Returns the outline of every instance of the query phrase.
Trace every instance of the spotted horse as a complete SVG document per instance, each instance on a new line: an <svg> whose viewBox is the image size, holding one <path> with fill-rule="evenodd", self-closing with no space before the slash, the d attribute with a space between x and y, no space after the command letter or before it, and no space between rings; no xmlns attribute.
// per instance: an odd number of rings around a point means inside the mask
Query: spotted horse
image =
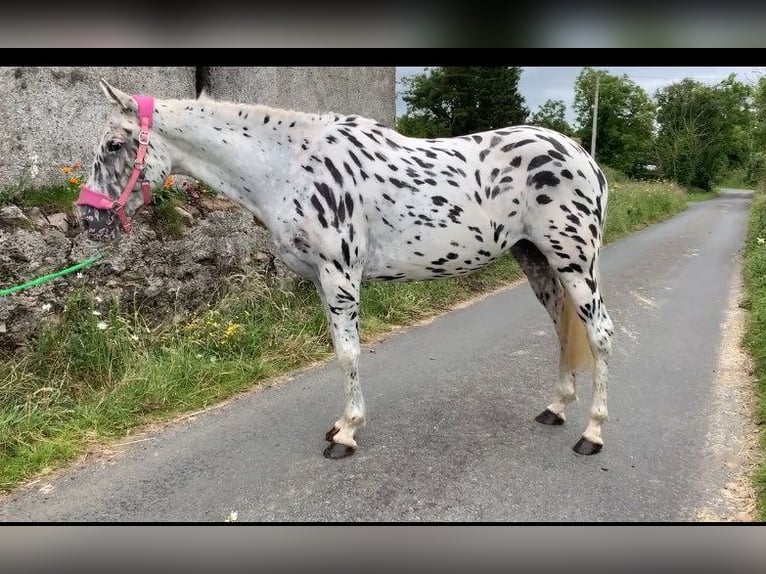
<svg viewBox="0 0 766 574"><path fill-rule="evenodd" d="M598 453L603 445L602 426L607 418L607 368L613 329L599 286L598 261L607 206L607 184L603 172L580 145L559 133L539 127L515 126L451 138L419 139L404 136L375 121L356 115L312 114L263 106L216 101L203 94L196 100L161 99L124 93L101 79L100 87L113 105L105 133L96 148L94 163L78 200L82 224L93 238L111 241L132 228L135 214L170 174L184 174L203 181L251 211L269 230L275 252L292 271L316 284L332 333L334 348L345 384L345 409L327 433L327 458L342 458L357 451L356 431L366 424L367 415L358 373L360 292L361 281L405 281L455 277L479 270L510 251L519 262L534 292L553 320L560 344L559 373L552 402L535 419L542 424L562 425L567 405L576 398L575 375L577 370L593 368L593 390L589 421L573 450L583 455Z"/></svg>

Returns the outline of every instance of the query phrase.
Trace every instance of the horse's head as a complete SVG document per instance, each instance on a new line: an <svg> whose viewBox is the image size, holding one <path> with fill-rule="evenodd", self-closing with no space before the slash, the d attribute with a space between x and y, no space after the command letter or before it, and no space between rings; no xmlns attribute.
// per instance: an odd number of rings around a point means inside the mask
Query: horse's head
<svg viewBox="0 0 766 574"><path fill-rule="evenodd" d="M154 98L143 96L131 96L113 87L102 79L99 84L107 97L114 105L106 130L95 150L95 158L87 181L82 187L78 202L82 224L92 238L105 240L114 239L122 232L128 232L132 227L131 221L139 209L151 201L151 190L159 187L170 172L170 156L161 138L151 130L154 111Z"/></svg>

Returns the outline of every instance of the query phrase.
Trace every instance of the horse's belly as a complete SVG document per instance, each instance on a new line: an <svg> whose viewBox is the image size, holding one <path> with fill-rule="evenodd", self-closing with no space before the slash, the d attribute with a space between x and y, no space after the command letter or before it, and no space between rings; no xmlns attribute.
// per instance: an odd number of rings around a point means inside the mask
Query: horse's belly
<svg viewBox="0 0 766 574"><path fill-rule="evenodd" d="M403 245L395 243L380 244L368 255L363 277L369 280L419 280L452 277L473 273L495 261L510 249L515 240L480 242L472 237L472 241L464 241L457 237L450 237L437 242L412 241Z"/></svg>

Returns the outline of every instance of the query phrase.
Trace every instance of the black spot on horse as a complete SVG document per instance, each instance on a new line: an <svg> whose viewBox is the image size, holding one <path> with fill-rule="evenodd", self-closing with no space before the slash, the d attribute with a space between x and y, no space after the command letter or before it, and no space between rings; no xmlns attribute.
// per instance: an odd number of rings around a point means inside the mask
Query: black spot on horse
<svg viewBox="0 0 766 574"><path fill-rule="evenodd" d="M544 205L549 203L553 200L547 195L545 194L541 194L537 196L536 200L538 204Z"/></svg>
<svg viewBox="0 0 766 574"><path fill-rule="evenodd" d="M560 153L554 150L549 150L548 153L552 158L562 162L565 161L565 157Z"/></svg>
<svg viewBox="0 0 766 574"><path fill-rule="evenodd" d="M317 212L317 217L320 224L323 228L328 228L328 223L324 215L325 214L325 210L321 203L316 195L312 195L310 200L312 205Z"/></svg>
<svg viewBox="0 0 766 574"><path fill-rule="evenodd" d="M571 203L580 211L586 215L590 215L591 212L589 208L580 202L574 201Z"/></svg>
<svg viewBox="0 0 766 574"><path fill-rule="evenodd" d="M540 189L544 186L556 186L560 183L560 179L554 175L551 171L542 171L537 173L531 177L531 182L535 184L535 189Z"/></svg>
<svg viewBox="0 0 766 574"><path fill-rule="evenodd" d="M527 170L530 171L539 167L551 161L551 157L547 155L538 155L529 162Z"/></svg>
<svg viewBox="0 0 766 574"><path fill-rule="evenodd" d="M556 139L545 135L537 134L536 137L549 143L554 147L556 151L566 156L571 157L566 148Z"/></svg>
<svg viewBox="0 0 766 574"><path fill-rule="evenodd" d="M341 174L337 169L334 164L329 158L325 158L325 162L324 162L326 166L330 172L334 180L338 185L343 186L343 178Z"/></svg>

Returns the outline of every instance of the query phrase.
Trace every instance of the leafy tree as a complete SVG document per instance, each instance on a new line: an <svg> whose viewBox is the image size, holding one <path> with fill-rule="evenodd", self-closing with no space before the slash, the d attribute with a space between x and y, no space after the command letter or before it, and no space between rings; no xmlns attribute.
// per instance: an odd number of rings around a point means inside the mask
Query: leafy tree
<svg viewBox="0 0 766 574"><path fill-rule="evenodd" d="M752 87L751 91L752 97L752 110L750 138L749 140L750 150L745 166L746 179L749 185L755 185L766 178L766 76L761 76Z"/></svg>
<svg viewBox="0 0 766 574"><path fill-rule="evenodd" d="M590 146L593 124L593 109L596 81L599 77L599 95L595 154L598 161L631 175L638 173L643 165L655 163L653 148L653 132L655 107L644 90L636 84L626 75L620 77L586 67L581 72L576 80L574 106L578 128L578 134L586 146Z"/></svg>
<svg viewBox="0 0 766 574"><path fill-rule="evenodd" d="M735 76L731 76L716 85L710 86L689 78L658 90L656 96L658 107L657 118L659 129L656 142L658 157L664 173L684 185L710 190L715 181L727 168L744 166L750 157L753 119L749 87L736 81Z"/></svg>
<svg viewBox="0 0 766 574"><path fill-rule="evenodd" d="M520 67L441 67L431 69L426 73L402 79L404 87L402 96L407 105L407 113L398 120L397 127L402 134L418 137L450 137L526 123L528 113L523 96L517 91L521 71Z"/></svg>
<svg viewBox="0 0 766 574"><path fill-rule="evenodd" d="M399 132L410 137L427 138L432 138L443 137L448 131L446 126L442 121L428 118L425 115L408 113L401 116L397 119L396 128Z"/></svg>
<svg viewBox="0 0 766 574"><path fill-rule="evenodd" d="M724 132L724 142L729 166L733 168L742 167L746 162L751 150L751 141L753 129L753 91L752 87L736 80L736 74L732 73L716 86L716 94L721 100L722 121L730 128Z"/></svg>
<svg viewBox="0 0 766 574"><path fill-rule="evenodd" d="M530 124L552 129L569 136L573 135L573 130L565 118L566 110L566 106L563 100L557 100L549 99L540 106L537 111L531 117L529 121Z"/></svg>

